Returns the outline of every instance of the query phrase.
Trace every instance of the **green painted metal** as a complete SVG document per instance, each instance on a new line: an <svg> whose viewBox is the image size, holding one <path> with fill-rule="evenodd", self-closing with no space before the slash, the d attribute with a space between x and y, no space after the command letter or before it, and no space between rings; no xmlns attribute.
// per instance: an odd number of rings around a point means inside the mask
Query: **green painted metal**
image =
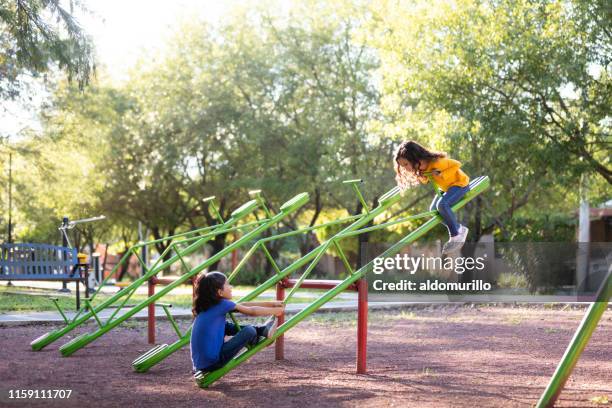
<svg viewBox="0 0 612 408"><path fill-rule="evenodd" d="M272 344L276 339L310 315L322 306L344 291L352 284L363 277L369 272L373 270L374 264L373 260L338 284L335 288L331 289L308 306L293 316L282 325L280 326L272 337L264 340L248 350L231 360L222 368L206 374L201 374L195 378L200 387L205 388L214 382L264 348ZM435 215L414 231L407 235L391 247L382 253L379 257L391 257L398 253L407 245L413 242L431 230L442 221L440 215ZM456 211L466 205L469 201L488 188L490 183L488 177L481 177L479 181L474 183L469 192L459 202L452 206L452 210Z"/></svg>
<svg viewBox="0 0 612 408"><path fill-rule="evenodd" d="M251 292L237 301L237 303L246 302L255 299L262 293L270 288L275 287L276 284L321 254L335 238L344 233L356 230L362 227L400 200L400 188L394 187L379 198L379 205L368 213L364 213L331 222L317 226L310 227L266 238L259 242L267 242L267 241L297 234L327 225L337 224L342 222L355 220L349 225L323 243L288 266L279 273L274 275ZM164 345L152 353L147 351L148 357L141 356L135 359L132 365L135 371L140 372L145 372L179 349L189 344L191 332L191 328L189 328L184 337L169 345ZM257 247L257 243L250 250L232 273L228 279L234 278L237 271ZM362 180L349 180L344 182L346 184Z"/></svg>
<svg viewBox="0 0 612 408"><path fill-rule="evenodd" d="M595 302L590 305L567 348L550 381L536 405L537 408L545 408L553 407L563 389L565 384L596 327L608 305L608 303L612 295L612 272L609 272L599 292Z"/></svg>
<svg viewBox="0 0 612 408"><path fill-rule="evenodd" d="M233 225L249 213L245 211L245 207L254 210L252 200L241 207L240 217L232 217L225 223L203 228L185 233L173 235L174 236L138 244L130 248L113 269L108 277L103 281L98 290L90 298L92 301L100 291L103 285L117 271L119 266L128 260L132 253L138 253L138 250L146 244L153 244L167 239L188 236L182 241L177 241L170 245L159 258L158 262L149 269L145 269L146 273L130 285L93 308L84 309L78 313L71 322L64 327L47 333L32 341L31 344L32 349L36 351L41 349L62 337L94 316L94 313L98 312L112 305L125 296L130 296L133 291L161 271L167 268L181 258L177 255L173 256L165 262L159 263L170 250L177 247L179 243L195 241L182 251L176 251L177 254L188 255L194 252L208 242L214 235L232 230ZM200 232L206 232L201 236L190 237L195 231ZM252 227L262 224L258 222L256 223L249 223ZM115 310L114 316L118 310Z"/></svg>
<svg viewBox="0 0 612 408"><path fill-rule="evenodd" d="M84 299L84 301L86 304L86 308L92 311L93 316L95 319L99 327L102 327L103 325L92 306L89 300L90 299Z"/></svg>
<svg viewBox="0 0 612 408"><path fill-rule="evenodd" d="M248 251L228 277L228 281L232 281L257 248L262 247L267 254L269 260L272 264L277 274L282 273L280 269L265 247L265 243L271 241L309 232L318 229L353 221L364 215L354 215L345 217L335 220L313 226L299 229L276 235L258 240ZM140 372L145 372L174 352L189 343L191 327L188 332L181 338L171 345L165 344L159 345L148 351L134 360L132 364L135 371ZM240 326L233 313L230 313L230 317L235 324Z"/></svg>
<svg viewBox="0 0 612 408"><path fill-rule="evenodd" d="M120 316L111 321L106 322L104 326L92 333L82 337L77 341L72 341L60 347L60 351L63 356L68 356L83 347L89 344L101 336L114 328L152 303L156 301L192 277L218 261L236 249L247 243L267 229L298 209L306 203L309 198L307 193L302 193L288 201L289 205L285 205L281 207L283 210L254 229L248 232L232 243L193 269L188 273L182 275L172 283L168 285L154 295L149 297ZM236 222L236 217L242 217L248 214L250 207L243 205L233 213L227 224Z"/></svg>
<svg viewBox="0 0 612 408"><path fill-rule="evenodd" d="M390 206L396 203L400 200L400 188L394 187L378 199L380 205L369 213L356 216L356 221L298 260L284 269L281 273L274 276L263 283L250 293L239 299L237 303L249 301L254 299L266 290L273 287L281 280L290 275L296 270L300 268L324 251L330 243L335 243L339 239L354 235L352 232L357 230L372 220L383 212ZM184 337L169 345L165 344L153 352L150 351L144 355L137 358L132 364L135 371L140 372L146 372L152 367L157 364L176 351L189 344L191 331L191 327L187 332ZM466 198L471 199L472 196L479 193L488 187L489 183L488 177L482 177L474 181L473 190L466 194ZM422 215L403 218L397 221L381 224L385 226L391 225L422 217ZM437 211L425 213L430 216L435 216ZM350 180L343 183L357 182L361 180ZM266 239L272 239L277 238L281 235L272 237ZM293 287L299 287L298 284Z"/></svg>
<svg viewBox="0 0 612 408"><path fill-rule="evenodd" d="M288 302L297 291L306 278L315 267L330 246L336 240L329 240L322 245L315 258L314 258L287 295L284 301L286 305Z"/></svg>
<svg viewBox="0 0 612 408"><path fill-rule="evenodd" d="M162 307L164 311L174 330L179 338L183 336L175 320L169 310L172 306L171 304L161 304L159 303L155 305L157 306L161 306Z"/></svg>
<svg viewBox="0 0 612 408"><path fill-rule="evenodd" d="M346 269L349 274L353 274L354 272L347 258L341 248L341 247L335 239L333 243L338 255L341 259L342 262Z"/></svg>
<svg viewBox="0 0 612 408"><path fill-rule="evenodd" d="M59 299L55 298L54 298L52 299L51 299L57 309L62 317L65 323L69 323L69 321L67 317L63 311L62 310L58 303Z"/></svg>

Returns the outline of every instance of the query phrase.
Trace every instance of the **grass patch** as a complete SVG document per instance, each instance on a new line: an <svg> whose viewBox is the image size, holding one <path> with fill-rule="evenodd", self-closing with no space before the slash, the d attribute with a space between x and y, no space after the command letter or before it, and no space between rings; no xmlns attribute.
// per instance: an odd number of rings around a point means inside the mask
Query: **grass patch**
<svg viewBox="0 0 612 408"><path fill-rule="evenodd" d="M329 326L334 326L338 327L342 326L346 327L357 326L357 316L356 312L330 312L328 313L317 313L310 316L308 320L313 323L318 324Z"/></svg>
<svg viewBox="0 0 612 408"><path fill-rule="evenodd" d="M402 310L398 313L389 314L385 315L385 319L398 320L414 320L418 318L418 316L412 311Z"/></svg>
<svg viewBox="0 0 612 408"><path fill-rule="evenodd" d="M0 287L0 313L21 312L32 312L53 311L57 310L51 299L57 297L59 305L63 311L76 311L76 296L74 292L69 295L54 293L54 291L46 290L38 288L28 288L16 286L8 287L2 284ZM169 303L176 307L187 308L191 308L192 304L192 298L191 294L175 294L169 293L158 300L163 303ZM289 303L311 303L315 299L310 297L300 297L299 292L289 300ZM101 293L95 296L93 303L94 307L113 296L115 294ZM147 295L141 294L134 294L125 304L134 305L139 303L147 298ZM123 300L123 298L114 303L117 307ZM23 292L24 290L32 294L11 293L14 292ZM244 290L246 287L239 287L238 290ZM236 301L240 296L235 296ZM271 299L261 299L264 300L273 300Z"/></svg>
<svg viewBox="0 0 612 408"><path fill-rule="evenodd" d="M500 274L498 278L497 283L500 288L514 289L519 288L528 288L529 284L525 276L514 273L509 273L505 272Z"/></svg>
<svg viewBox="0 0 612 408"><path fill-rule="evenodd" d="M548 333L558 333L560 330L559 329L547 327L546 329L545 327L545 332Z"/></svg>
<svg viewBox="0 0 612 408"><path fill-rule="evenodd" d="M517 315L512 315L514 316L507 316L505 320L509 323L515 325L519 325L523 321L522 317L521 317Z"/></svg>
<svg viewBox="0 0 612 408"><path fill-rule="evenodd" d="M35 311L44 311L57 310L51 300L52 296L25 295L0 292L0 313ZM62 310L74 310L76 305L74 298L60 297L58 296L58 303Z"/></svg>

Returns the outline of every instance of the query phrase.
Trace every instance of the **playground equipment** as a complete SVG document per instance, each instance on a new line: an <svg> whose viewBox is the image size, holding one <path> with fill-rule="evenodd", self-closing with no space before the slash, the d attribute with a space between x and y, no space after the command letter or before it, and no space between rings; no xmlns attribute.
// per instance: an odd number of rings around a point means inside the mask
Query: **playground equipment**
<svg viewBox="0 0 612 408"><path fill-rule="evenodd" d="M391 250L397 251L433 228L442 220L436 211L431 211L364 228L369 223L391 206L400 200L399 188L395 187L382 196L377 207L371 210L364 205L365 212L358 219L305 255L282 270L277 266L273 259L268 258L274 267L276 274L260 285L251 292L238 300L238 303L250 301L290 276L293 272L310 263L299 279L295 280L292 288L284 300L286 304L302 285L309 274L314 268L328 248L334 247L349 273L347 278L279 327L275 335L271 338L265 340L234 359L221 369L207 374L197 373L196 378L200 386L206 387L257 352L270 344L284 333L313 312L363 277L370 268L369 264L357 271L353 271L345 257L339 245L341 239L384 228L419 218L432 217L414 232L395 245L383 255L387 255ZM190 330L182 336L178 332L180 339L171 345L163 344L156 347L134 360L133 367L137 372L144 372L190 342ZM470 183L470 190L462 200L453 206L455 210L461 208L469 201L489 187L489 177L478 177ZM348 180L358 192L356 183L360 180ZM229 275L231 280L239 271L235 270ZM362 195L358 193L363 206L364 202ZM281 236L276 236L268 239L276 239Z"/></svg>
<svg viewBox="0 0 612 408"><path fill-rule="evenodd" d="M612 267L610 265L607 276L594 302L590 305L574 335L543 394L536 405L537 408L548 408L553 407L578 360L589 340L607 306L612 294Z"/></svg>
<svg viewBox="0 0 612 408"><path fill-rule="evenodd" d="M144 245L153 245L161 240L152 241L135 245L129 249L107 278L113 276L121 264L127 260L131 255L135 255L146 272L126 288L94 307L91 302L100 289L90 299L86 299L87 312L77 314L71 322L66 319L66 326L57 330L49 332L31 342L32 350L39 350L60 338L93 317L98 324L99 329L92 333L85 333L76 337L59 348L63 356L68 356L98 338L189 279L216 262L232 251L242 246L282 219L302 206L310 199L307 193L300 193L282 205L278 214L261 220L244 224L240 226L234 226L239 221L260 207L264 207L266 213L270 213L259 196L236 209L228 220L224 221L216 208L212 197L205 199L215 216L219 220L219 224L162 239L177 238L184 238L174 241L161 255L157 262L148 269L138 254L138 250ZM139 287L160 272L168 268L179 261L186 272L181 277L156 294L144 300L120 315L117 314ZM204 262L193 269L187 265L184 258L197 250L216 235L245 229L249 230L244 235ZM113 305L123 298L123 300L107 321L103 324L98 316L100 311ZM180 246L188 244L185 249Z"/></svg>
<svg viewBox="0 0 612 408"><path fill-rule="evenodd" d="M311 263L294 285L285 300L286 303L296 291L327 249L332 245L339 249L338 241L345 238L384 228L418 218L431 217L427 221L415 230L404 237L380 255L380 257L390 257L396 254L407 245L424 235L441 222L441 218L435 210L365 228L360 228L366 223L385 210L390 205L400 200L399 189L394 188L380 198L378 207L370 211L366 208L366 215L325 242L312 252L316 252ZM278 327L274 335L262 341L231 360L224 367L208 373L199 372L194 376L199 387L205 388L272 343L282 335L353 284L362 278L373 269L374 260L361 268L355 271L349 269L350 275L334 288L324 294ZM470 189L463 198L452 207L455 212L483 191L488 188L490 183L487 176L475 178L470 184ZM269 287L287 276L297 268L298 261L287 268L261 285L243 298L239 302L251 300Z"/></svg>
<svg viewBox="0 0 612 408"><path fill-rule="evenodd" d="M80 290L79 285L83 283L87 293L89 278L89 267L86 254L77 254L77 249L66 246L57 246L45 244L25 243L14 243L12 244L0 244L0 280L17 281L21 280L34 281L56 281L64 283L71 282L76 282L76 309L80 310ZM52 300L57 307L57 299L53 298Z"/></svg>
<svg viewBox="0 0 612 408"><path fill-rule="evenodd" d="M357 313L357 336L356 359L356 374L365 374L367 363L367 332L368 310L368 284L366 279L362 278L357 281L353 284L348 286L346 290L357 292L358 296ZM303 281L301 288L308 289L329 290L334 288L342 282L339 280L307 280ZM277 300L281 301L285 301L285 289L294 287L297 281L296 279L289 279L285 278L276 285ZM275 342L275 360L284 360L284 335L280 335ZM285 320L285 315L284 313L276 319L279 326L283 324Z"/></svg>
<svg viewBox="0 0 612 408"><path fill-rule="evenodd" d="M261 249L264 253L276 272L276 276L270 279L264 287L260 286L248 295L251 300L259 295L269 287L273 287L280 280L279 276L286 277L315 257L316 261L309 267L308 272L312 270L323 254L324 248L320 246L293 263L282 271L272 257L265 245L267 242L309 232L334 225L341 224L353 221L352 225L346 228L353 229L363 225L382 212L382 210L372 214L368 213L345 217L329 222L284 233L261 239L252 246L228 277L228 281L232 281L256 250ZM190 342L191 328L183 335L176 328L176 324L172 321L173 326L180 340L172 344L160 344L137 358L132 363L134 369L139 372L144 372ZM345 181L344 183L352 186L363 205L367 209L364 198L355 184L363 181L359 179ZM351 270L350 266L340 247L335 245L347 270ZM391 205L391 201L384 203L384 209ZM325 246L325 250L330 245L331 241ZM237 325L235 317L231 314L232 318ZM395 195L399 189L393 189ZM365 217L368 220L362 221ZM244 298L238 301L245 301Z"/></svg>

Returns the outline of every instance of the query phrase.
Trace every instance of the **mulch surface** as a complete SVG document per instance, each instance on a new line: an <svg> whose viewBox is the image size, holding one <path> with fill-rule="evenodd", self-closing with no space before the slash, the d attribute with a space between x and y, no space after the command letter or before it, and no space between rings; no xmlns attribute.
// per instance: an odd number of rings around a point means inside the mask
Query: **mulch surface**
<svg viewBox="0 0 612 408"><path fill-rule="evenodd" d="M274 361L274 347L268 348L205 390L198 388L192 379L189 348L184 348L146 373L132 372L131 361L150 348L146 341L145 322L128 322L67 358L61 357L57 348L69 340L62 339L39 352L30 351L30 341L56 326L50 325L0 327L0 406L91 407L288 407L332 407L339 406L380 407L529 407L534 405L549 380L586 309L491 307L444 306L410 310L375 311L370 314L368 344L368 374L355 375L356 321L336 319L331 315L321 315L301 323L286 335L285 361ZM612 402L612 312L608 309L573 372L558 402L560 407L609 406ZM36 399L8 399L10 389L72 389L71 398L62 400ZM158 322L157 337L159 341L172 341L176 338L168 322ZM610 398L609 405L597 405L592 398ZM94 330L93 323L70 334ZM184 330L189 324L188 320L179 322Z"/></svg>

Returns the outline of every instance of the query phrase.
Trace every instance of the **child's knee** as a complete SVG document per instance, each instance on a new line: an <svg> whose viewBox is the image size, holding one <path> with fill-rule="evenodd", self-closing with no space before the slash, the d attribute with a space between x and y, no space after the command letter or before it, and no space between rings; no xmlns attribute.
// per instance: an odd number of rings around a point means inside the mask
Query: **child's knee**
<svg viewBox="0 0 612 408"><path fill-rule="evenodd" d="M244 330L246 334L251 339L257 337L257 332L255 327L249 325L243 327L242 330Z"/></svg>
<svg viewBox="0 0 612 408"><path fill-rule="evenodd" d="M450 207L447 201L443 199L440 199L436 205L436 209L439 211L443 211L449 209Z"/></svg>

